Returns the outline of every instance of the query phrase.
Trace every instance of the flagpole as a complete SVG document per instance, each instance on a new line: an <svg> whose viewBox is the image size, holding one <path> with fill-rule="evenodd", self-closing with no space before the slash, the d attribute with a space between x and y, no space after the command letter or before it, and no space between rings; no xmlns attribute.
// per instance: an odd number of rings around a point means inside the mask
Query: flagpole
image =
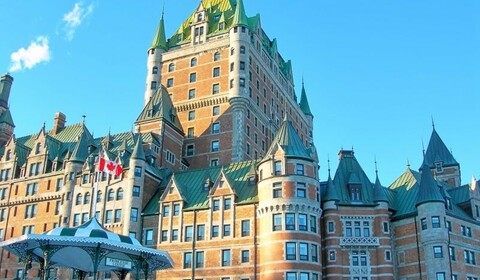
<svg viewBox="0 0 480 280"><path fill-rule="evenodd" d="M97 174L94 186L94 188L93 193L94 191L93 200L93 205L90 215L90 219L94 217L95 217L96 213L97 204L98 196L98 188L99 182L101 178L103 172L101 172L97 170Z"/></svg>

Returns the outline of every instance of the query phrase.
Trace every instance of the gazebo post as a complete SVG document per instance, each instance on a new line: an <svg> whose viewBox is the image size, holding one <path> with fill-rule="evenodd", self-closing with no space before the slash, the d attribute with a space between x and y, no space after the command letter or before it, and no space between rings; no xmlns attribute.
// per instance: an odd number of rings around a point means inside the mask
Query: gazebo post
<svg viewBox="0 0 480 280"><path fill-rule="evenodd" d="M48 270L49 265L50 251L50 246L48 245L47 244L44 248L43 253L44 257L44 261L43 278L44 280L48 280L49 275L48 274L49 268Z"/></svg>
<svg viewBox="0 0 480 280"><path fill-rule="evenodd" d="M94 273L93 280L97 280L97 275L99 263L99 258L100 244L97 244L97 246L95 250L95 254L93 263L93 267Z"/></svg>

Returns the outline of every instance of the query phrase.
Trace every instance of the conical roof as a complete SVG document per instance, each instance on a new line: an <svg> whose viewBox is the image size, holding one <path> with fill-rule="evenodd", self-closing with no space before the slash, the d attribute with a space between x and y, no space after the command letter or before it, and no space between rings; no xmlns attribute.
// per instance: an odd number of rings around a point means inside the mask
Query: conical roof
<svg viewBox="0 0 480 280"><path fill-rule="evenodd" d="M313 116L312 112L311 112L307 97L305 89L303 82L302 83L302 88L300 101L299 105L301 110L303 111L305 115L314 117Z"/></svg>
<svg viewBox="0 0 480 280"><path fill-rule="evenodd" d="M425 163L429 168L435 167L435 162L442 162L442 166L447 166L458 165L458 163L453 156L434 128L433 129L427 149L424 156L424 162L422 163L422 167Z"/></svg>
<svg viewBox="0 0 480 280"><path fill-rule="evenodd" d="M248 26L248 19L245 13L243 2L242 0L237 0L237 2L233 19L232 23L232 27L240 25Z"/></svg>
<svg viewBox="0 0 480 280"><path fill-rule="evenodd" d="M140 135L139 133L136 141L135 144L131 157L131 159L137 159L146 161L145 160L145 154L143 148L143 141L141 133Z"/></svg>
<svg viewBox="0 0 480 280"><path fill-rule="evenodd" d="M290 121L285 118L274 139L272 142L269 150L266 154L266 158L275 153L276 147L278 146L285 152L285 156L306 158L304 159L312 160L309 152L298 135L295 129Z"/></svg>
<svg viewBox="0 0 480 280"><path fill-rule="evenodd" d="M375 202L379 202L383 201L384 202L388 202L388 199L385 192L385 189L381 184L377 173L376 180L374 186L374 197L373 201Z"/></svg>
<svg viewBox="0 0 480 280"><path fill-rule="evenodd" d="M324 196L322 199L322 201L340 201L340 196L336 187L331 177L330 172L328 178L328 179L325 191L325 195Z"/></svg>
<svg viewBox="0 0 480 280"><path fill-rule="evenodd" d="M162 13L162 15L156 33L151 46L150 49L161 49L166 50L167 48L167 42L165 34L164 18Z"/></svg>
<svg viewBox="0 0 480 280"><path fill-rule="evenodd" d="M415 206L419 207L418 206L424 203L431 202L444 202L444 199L437 185L437 183L433 177L428 166L425 163L422 167L423 173L422 171L420 184Z"/></svg>

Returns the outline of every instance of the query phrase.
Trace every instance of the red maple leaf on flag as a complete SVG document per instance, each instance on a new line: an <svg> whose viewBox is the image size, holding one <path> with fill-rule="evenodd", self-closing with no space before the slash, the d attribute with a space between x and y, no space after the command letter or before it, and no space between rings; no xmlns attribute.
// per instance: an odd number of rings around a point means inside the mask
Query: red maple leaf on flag
<svg viewBox="0 0 480 280"><path fill-rule="evenodd" d="M110 161L109 161L107 165L106 166L106 167L110 173L111 172L114 171L114 170L116 166L116 164L114 162Z"/></svg>

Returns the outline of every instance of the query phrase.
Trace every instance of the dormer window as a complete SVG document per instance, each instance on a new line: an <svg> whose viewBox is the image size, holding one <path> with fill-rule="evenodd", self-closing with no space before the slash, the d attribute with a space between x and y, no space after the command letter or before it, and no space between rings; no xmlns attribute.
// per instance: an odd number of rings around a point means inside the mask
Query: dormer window
<svg viewBox="0 0 480 280"><path fill-rule="evenodd" d="M39 154L41 150L41 143L37 143L36 145L35 154Z"/></svg>
<svg viewBox="0 0 480 280"><path fill-rule="evenodd" d="M361 185L354 184L356 185L349 185L348 188L349 186L350 197L352 202L360 202L362 198L361 197Z"/></svg>
<svg viewBox="0 0 480 280"><path fill-rule="evenodd" d="M443 171L443 162L435 162L435 172L438 173L442 173Z"/></svg>
<svg viewBox="0 0 480 280"><path fill-rule="evenodd" d="M198 13L197 16L197 21L199 22L203 20L203 14L202 13Z"/></svg>
<svg viewBox="0 0 480 280"><path fill-rule="evenodd" d="M5 161L6 159L7 161L11 159L11 150L7 150L6 155Z"/></svg>
<svg viewBox="0 0 480 280"><path fill-rule="evenodd" d="M220 17L220 15L218 14L214 16L214 21L217 22L219 21Z"/></svg>
<svg viewBox="0 0 480 280"><path fill-rule="evenodd" d="M281 161L275 161L274 164L274 175L281 175L282 170L281 165Z"/></svg>
<svg viewBox="0 0 480 280"><path fill-rule="evenodd" d="M225 28L225 24L226 23L222 22L220 23L219 24L218 30L219 29L220 30L224 30Z"/></svg>
<svg viewBox="0 0 480 280"><path fill-rule="evenodd" d="M446 207L448 210L452 210L452 205L451 200L450 198L446 198Z"/></svg>

